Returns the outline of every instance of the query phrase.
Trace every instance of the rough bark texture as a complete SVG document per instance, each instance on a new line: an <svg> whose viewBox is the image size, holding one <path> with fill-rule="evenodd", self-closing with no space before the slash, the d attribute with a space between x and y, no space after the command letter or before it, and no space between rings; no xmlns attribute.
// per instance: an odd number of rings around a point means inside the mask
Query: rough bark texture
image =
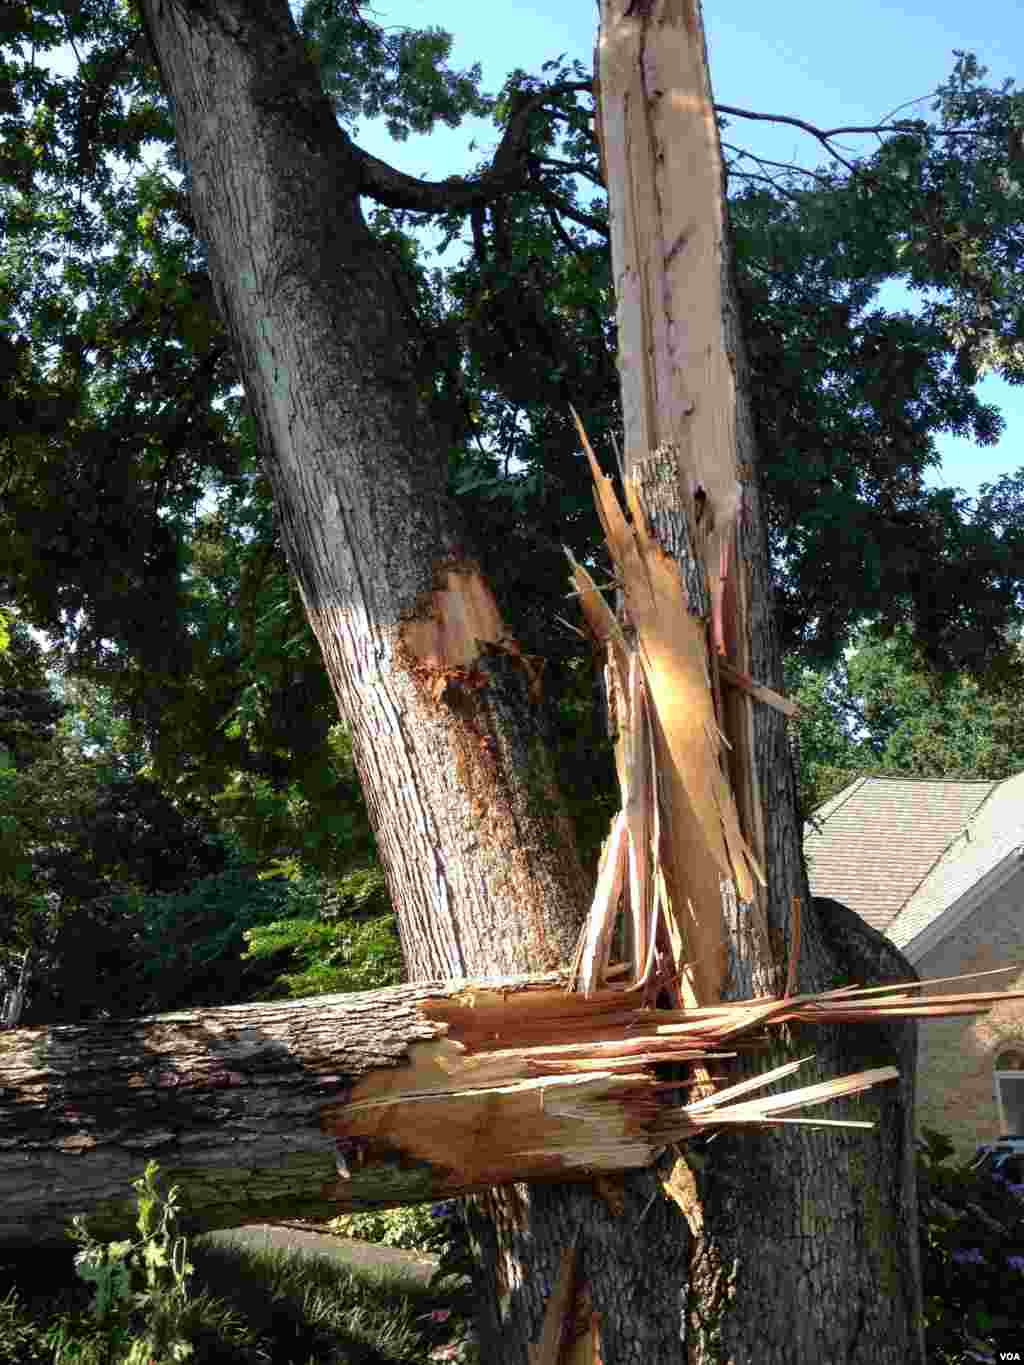
<svg viewBox="0 0 1024 1365"><path fill-rule="evenodd" d="M381 1174L367 1178L353 1165L351 1181L339 1180L334 1136L321 1122L326 1107L346 1102L359 1078L374 1067L399 1068L413 1043L438 1038L441 1029L418 1014L417 1001L446 987L409 986L375 993L324 997L289 1003L234 1006L78 1026L29 1028L0 1033L0 1245L67 1245L67 1222L73 1214L87 1214L98 1237L130 1236L135 1219L132 1183L150 1158L156 1158L167 1181L181 1185L188 1224L194 1231L230 1227L277 1216L333 1217L355 1202L405 1202L397 1187L389 1200ZM405 1175L406 1197L418 1180L426 1189L430 1174L415 1170Z"/></svg>
<svg viewBox="0 0 1024 1365"><path fill-rule="evenodd" d="M359 159L334 119L281 0L143 0L147 25L177 111L179 140L193 176L193 208L265 450L288 554L348 725L399 917L407 963L418 977L537 970L568 961L587 894L536 731L529 668L500 638L477 658L425 648L423 632L402 627L432 619L446 641L461 604L481 603L479 572L443 494L441 448L424 409L414 317L401 265L370 237L358 207ZM650 1170L629 1177L601 1197L569 1186L505 1188L470 1215L483 1255L484 1358L496 1365L526 1362L567 1245L575 1236L606 1365L691 1361L903 1363L916 1359L913 1188L909 1176L909 1090L854 1103L880 1122L876 1135L718 1138L696 1176L676 1165L674 1179L689 1191L689 1222ZM752 729L751 758L738 797L770 875L764 912L770 936L744 933L751 909L731 907L732 989L749 990L778 976L792 896L805 893L788 750L780 721L744 699L726 724ZM742 637L731 642L757 681L778 685L763 531L760 523L734 303L719 291L721 320L736 367L736 407L699 407L696 450L721 533L740 510L735 582L747 599ZM669 373L660 389L631 394L623 368L627 440L639 412L646 456L663 440L688 441L689 395ZM694 0L605 1L603 21L640 26L637 58L655 57L663 25L702 43ZM835 913L808 924L802 956L804 980L827 979L840 961L859 980L870 980L857 946L868 939L846 924L847 963L833 948ZM861 1030L814 1042L824 1077L909 1050L905 1040ZM671 110L677 71L640 93L656 174L681 171L676 145L658 148L658 108ZM659 312L643 321L620 317L619 338L687 340L687 320ZM687 259L685 235L674 234L639 259L682 266ZM614 224L624 205L606 144ZM704 262L705 270L729 272L725 251ZM653 182L644 187L648 207L660 201ZM715 359L716 392L729 379ZM741 446L720 439L733 426Z"/></svg>
<svg viewBox="0 0 1024 1365"><path fill-rule="evenodd" d="M637 1122L635 1096L655 1080L639 1061L620 1067L627 1075L579 1073L526 1054L556 1038L572 1049L595 1039L618 1040L635 1049L637 1036L617 992L590 1001L566 993L564 976L410 985L374 992L180 1012L131 1020L0 1032L0 1246L66 1245L68 1220L81 1213L102 1240L131 1235L136 1215L130 1187L148 1158L158 1159L165 1181L179 1186L184 1227L194 1233L284 1216L326 1219L351 1210L442 1199L512 1179L588 1178L594 1172L648 1164L666 1141L658 1132L657 1091L651 1090ZM581 1095L591 1110L583 1122L571 1110ZM465 1059L483 1045L498 1046L495 1055Z"/></svg>
<svg viewBox="0 0 1024 1365"><path fill-rule="evenodd" d="M425 657L412 646L418 624L433 621L441 634L486 592L454 510L445 499L444 447L421 397L427 382L408 279L398 258L370 235L359 206L360 157L336 121L283 0L219 0L211 5L149 0L143 10L164 81L174 100L179 147L191 170L193 213L205 241L219 308L229 328L260 437L288 555L346 723L399 920L405 960L412 976L439 978L485 973L500 961L512 972L545 970L568 959L585 908L587 889L538 729L530 672L493 630L485 639L493 654Z"/></svg>

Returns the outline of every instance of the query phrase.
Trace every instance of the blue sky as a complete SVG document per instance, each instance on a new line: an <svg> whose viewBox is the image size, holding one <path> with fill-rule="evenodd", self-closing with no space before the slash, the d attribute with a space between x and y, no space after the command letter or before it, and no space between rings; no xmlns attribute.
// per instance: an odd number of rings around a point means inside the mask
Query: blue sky
<svg viewBox="0 0 1024 1365"><path fill-rule="evenodd" d="M1017 0L985 0L970 7L950 0L904 0L898 5L866 0L845 7L794 0L773 7L756 0L712 0L704 6L712 78L718 102L754 111L797 116L821 127L874 123L906 101L929 95L952 71L954 49L974 51L994 82L1011 76L1024 82L1024 74L1013 67L1009 54L1024 51L1024 9ZM496 10L478 0L377 0L371 16L382 25L441 26L454 34L453 64L459 67L482 63L485 89L495 90L516 66L535 74L543 61L564 53L591 66L597 23L595 0L508 0ZM929 481L976 491L978 485L1024 466L1024 392L991 377L982 382L981 395L1002 410L1007 425L999 445L985 449L955 438L941 438L942 466ZM495 130L484 122L469 121L462 127L394 144L381 126L362 125L356 140L369 151L410 173L433 179L469 171L495 142ZM813 165L819 160L812 139L794 129L736 120L729 134L767 157ZM472 153L467 146L475 135L481 148ZM927 114L928 101L916 107Z"/></svg>

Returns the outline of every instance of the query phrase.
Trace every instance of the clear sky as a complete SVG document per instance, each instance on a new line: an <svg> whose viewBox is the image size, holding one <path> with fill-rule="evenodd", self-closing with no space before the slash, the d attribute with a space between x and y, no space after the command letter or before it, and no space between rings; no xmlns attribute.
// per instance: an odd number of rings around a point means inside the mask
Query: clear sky
<svg viewBox="0 0 1024 1365"><path fill-rule="evenodd" d="M982 0L969 6L949 0L863 0L844 6L790 0L770 7L761 0L707 0L704 9L715 98L721 103L755 111L798 116L820 127L874 123L907 101L928 95L952 72L954 49L974 51L994 82L1011 76L1024 85L1024 71L1014 64L1013 55L1024 53L1024 9L1019 0ZM591 66L597 23L595 0L510 0L495 9L479 0L376 0L371 16L382 25L441 26L454 34L453 64L463 68L480 61L486 90L496 90L514 67L538 74L542 61L564 54ZM955 438L941 438L942 467L931 482L959 486L974 494L979 484L1024 466L1024 392L991 377L982 382L981 395L1002 410L1007 426L999 445L985 449ZM433 179L469 171L496 141L493 127L477 122L395 144L382 128L364 124L356 140L367 150L410 173ZM797 130L736 120L729 137L769 157L815 166L819 159L812 140ZM481 148L471 153L467 144L475 135ZM929 103L917 106L926 115Z"/></svg>

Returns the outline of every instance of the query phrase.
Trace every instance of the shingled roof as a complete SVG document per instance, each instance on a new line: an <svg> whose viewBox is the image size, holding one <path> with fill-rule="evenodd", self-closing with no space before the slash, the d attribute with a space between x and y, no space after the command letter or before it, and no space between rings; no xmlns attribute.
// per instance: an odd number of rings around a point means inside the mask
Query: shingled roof
<svg viewBox="0 0 1024 1365"><path fill-rule="evenodd" d="M962 832L948 847L887 929L887 934L898 947L906 950L917 940L916 949L924 946L921 937L933 924L936 931L949 932L964 907L969 907L972 891L988 896L995 889L994 882L1014 873L1024 860L1024 772L998 784ZM936 922L950 910L949 922Z"/></svg>
<svg viewBox="0 0 1024 1365"><path fill-rule="evenodd" d="M852 908L880 932L888 932L941 862L945 870L932 882L929 921L945 909L942 885L951 872L948 855L965 830L1000 788L1018 783L1014 794L1024 809L1024 774L1003 783L926 780L861 776L815 812L805 828L805 848L812 894L835 899Z"/></svg>

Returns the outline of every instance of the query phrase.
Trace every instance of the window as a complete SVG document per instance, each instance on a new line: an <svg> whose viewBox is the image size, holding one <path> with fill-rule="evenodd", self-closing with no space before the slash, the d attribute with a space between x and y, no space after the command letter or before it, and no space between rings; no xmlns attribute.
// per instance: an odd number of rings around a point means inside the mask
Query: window
<svg viewBox="0 0 1024 1365"><path fill-rule="evenodd" d="M1024 1137L1024 1048L1004 1051L996 1056L994 1068L994 1092L999 1115L1002 1137Z"/></svg>

